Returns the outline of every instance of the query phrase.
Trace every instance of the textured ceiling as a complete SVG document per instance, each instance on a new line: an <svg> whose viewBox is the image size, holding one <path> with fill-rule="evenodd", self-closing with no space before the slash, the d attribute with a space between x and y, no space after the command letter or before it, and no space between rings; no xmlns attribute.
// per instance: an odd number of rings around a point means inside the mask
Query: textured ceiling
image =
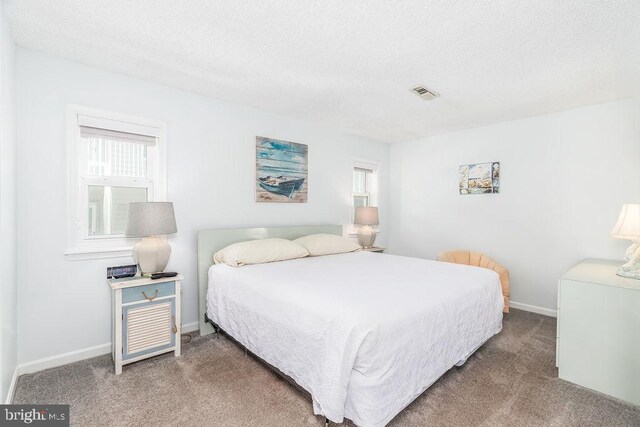
<svg viewBox="0 0 640 427"><path fill-rule="evenodd" d="M485 1L387 0L383 1L237 0L11 0L5 2L14 38L19 46L42 51L106 69L286 116L330 124L349 132L387 142L395 142L561 110L640 94L640 0L525 0ZM426 102L408 90L421 84L441 94L437 100Z"/></svg>

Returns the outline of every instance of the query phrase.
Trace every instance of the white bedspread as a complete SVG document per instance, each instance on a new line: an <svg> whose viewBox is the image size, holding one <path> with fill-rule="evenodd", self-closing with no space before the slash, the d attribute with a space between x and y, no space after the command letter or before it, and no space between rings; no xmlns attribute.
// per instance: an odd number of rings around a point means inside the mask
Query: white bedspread
<svg viewBox="0 0 640 427"><path fill-rule="evenodd" d="M346 416L360 426L383 426L449 369L467 358L488 339L501 330L503 302L498 274L490 270L413 258L362 252L239 267L217 265L210 267L207 300L207 315L251 351L292 378L312 395L314 411L338 423Z"/></svg>

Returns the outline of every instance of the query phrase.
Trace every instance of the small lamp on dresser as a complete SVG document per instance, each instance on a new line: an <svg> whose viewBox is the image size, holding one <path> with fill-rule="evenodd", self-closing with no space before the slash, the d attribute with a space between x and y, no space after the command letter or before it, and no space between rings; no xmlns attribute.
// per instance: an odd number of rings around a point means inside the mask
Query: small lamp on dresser
<svg viewBox="0 0 640 427"><path fill-rule="evenodd" d="M169 202L131 202L129 208L126 235L134 237L145 237L133 247L134 258L143 276L149 276L153 273L164 271L171 253L171 247L161 235L173 234L177 232L173 203Z"/></svg>
<svg viewBox="0 0 640 427"><path fill-rule="evenodd" d="M631 240L632 244L627 249L625 255L626 263L621 266L617 271L617 275L624 277L636 279L640 279L640 204L624 204L622 208L617 222L610 234L611 237L619 239Z"/></svg>
<svg viewBox="0 0 640 427"><path fill-rule="evenodd" d="M376 207L356 207L355 214L354 224L360 225L357 233L358 243L364 248L371 248L375 241L377 233L375 229L371 226L379 225L378 208Z"/></svg>

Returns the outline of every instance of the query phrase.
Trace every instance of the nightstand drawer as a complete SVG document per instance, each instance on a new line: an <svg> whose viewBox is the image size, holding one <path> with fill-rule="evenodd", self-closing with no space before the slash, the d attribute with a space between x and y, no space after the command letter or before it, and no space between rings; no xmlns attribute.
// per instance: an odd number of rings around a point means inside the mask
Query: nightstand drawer
<svg viewBox="0 0 640 427"><path fill-rule="evenodd" d="M175 294L175 282L164 282L156 284L152 284L122 289L122 303L128 303L138 301L148 300L150 301L162 297L171 296Z"/></svg>

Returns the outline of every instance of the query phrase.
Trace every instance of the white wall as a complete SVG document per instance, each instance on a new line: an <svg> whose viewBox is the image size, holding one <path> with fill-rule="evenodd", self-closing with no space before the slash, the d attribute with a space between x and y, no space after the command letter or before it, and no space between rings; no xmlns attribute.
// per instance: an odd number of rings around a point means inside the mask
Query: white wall
<svg viewBox="0 0 640 427"><path fill-rule="evenodd" d="M66 211L65 117L67 104L76 104L164 120L168 125L168 199L174 202L179 232L169 240L173 251L168 269L181 272L185 277L183 299L183 325L197 321L196 231L203 228L311 224L348 223L352 158L370 159L381 162L381 243L385 243L388 191L388 145L346 135L340 131L221 102L178 90L138 80L34 52L17 49L18 171L18 272L20 305L18 329L20 339L18 359L22 363L110 342L110 293L105 278L107 266L131 263L132 259L109 259L90 261L69 261L64 257L68 215ZM309 203L296 205L254 204L255 135L275 137L309 145Z"/></svg>
<svg viewBox="0 0 640 427"><path fill-rule="evenodd" d="M5 16L4 4L0 4L0 403L4 403L9 392L12 379L15 371L17 354L17 294L16 271L16 180L15 176L16 148L16 141L14 131L15 116L14 105L14 46Z"/></svg>
<svg viewBox="0 0 640 427"><path fill-rule="evenodd" d="M608 234L615 223L622 204L626 202L640 202L640 97L526 119L393 145L391 149L391 252L434 259L440 251L461 248L485 252L511 270L511 297L513 301L556 310L557 280L565 271L585 257L620 258L629 242L611 239ZM497 195L458 195L458 165L487 161L501 161L501 193Z"/></svg>

